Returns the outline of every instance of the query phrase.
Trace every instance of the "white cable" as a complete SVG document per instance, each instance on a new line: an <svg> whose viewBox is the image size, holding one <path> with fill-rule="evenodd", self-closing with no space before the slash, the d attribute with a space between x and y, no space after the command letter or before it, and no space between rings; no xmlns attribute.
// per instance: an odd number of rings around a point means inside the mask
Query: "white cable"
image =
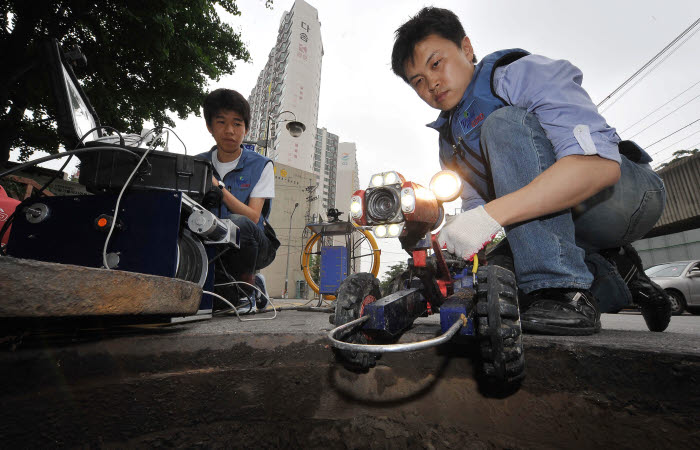
<svg viewBox="0 0 700 450"><path fill-rule="evenodd" d="M274 311L273 317L262 318L252 319L243 319L241 318L237 308L230 302L226 299L220 295L210 291L203 291L203 293L211 295L221 300L230 306L233 310L240 321L251 321L272 320L277 317L277 310L270 298L261 291L258 287L248 283L240 281L235 281L214 285L217 286L239 284L247 285L252 287L261 293L261 295L265 297L272 307Z"/></svg>
<svg viewBox="0 0 700 450"><path fill-rule="evenodd" d="M124 184L121 190L117 200L115 208L111 226L104 244L103 253L103 264L107 270L111 270L108 264L107 259L107 251L108 245L112 235L114 228L117 222L119 207L122 197L133 177L137 172L140 166L145 159L148 154L154 147L149 146Z"/></svg>

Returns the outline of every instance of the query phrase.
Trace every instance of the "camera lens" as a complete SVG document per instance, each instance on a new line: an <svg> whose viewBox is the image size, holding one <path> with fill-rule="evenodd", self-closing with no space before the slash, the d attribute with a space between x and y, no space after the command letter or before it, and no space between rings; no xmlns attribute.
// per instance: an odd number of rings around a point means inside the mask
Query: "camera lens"
<svg viewBox="0 0 700 450"><path fill-rule="evenodd" d="M367 194L366 198L367 212L369 218L376 222L384 222L392 219L396 216L400 209L400 202L398 192L394 189L384 187L380 187Z"/></svg>

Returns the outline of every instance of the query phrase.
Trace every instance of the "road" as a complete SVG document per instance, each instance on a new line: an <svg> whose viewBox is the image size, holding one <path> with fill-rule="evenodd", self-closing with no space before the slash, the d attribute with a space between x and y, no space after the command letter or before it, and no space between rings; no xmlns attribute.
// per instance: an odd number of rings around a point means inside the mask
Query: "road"
<svg viewBox="0 0 700 450"><path fill-rule="evenodd" d="M602 314L601 319L603 330L645 331L649 331L640 312L622 312L617 314ZM700 316L686 314L679 316L673 316L666 332L674 333L700 335Z"/></svg>

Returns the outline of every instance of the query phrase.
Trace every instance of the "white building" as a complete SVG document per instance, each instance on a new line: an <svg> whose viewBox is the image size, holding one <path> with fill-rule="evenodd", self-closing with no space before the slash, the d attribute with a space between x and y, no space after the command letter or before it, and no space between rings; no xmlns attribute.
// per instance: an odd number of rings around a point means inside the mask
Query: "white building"
<svg viewBox="0 0 700 450"><path fill-rule="evenodd" d="M317 188L316 193L319 197L317 203L316 213L321 213L325 219L327 208L335 208L337 173L337 160L339 140L338 136L329 132L324 128L317 129L314 150L313 167L313 171L316 177Z"/></svg>
<svg viewBox="0 0 700 450"><path fill-rule="evenodd" d="M296 0L290 11L284 13L281 19L276 46L271 49L265 68L261 72L248 100L251 106L251 127L249 140L267 139L268 117L271 117L267 153L275 161L306 171L312 171L316 128L317 124L323 49L318 11L304 0ZM306 126L306 130L299 138L294 138L285 130L286 122L294 117Z"/></svg>
<svg viewBox="0 0 700 450"><path fill-rule="evenodd" d="M360 189L359 182L359 173L356 155L357 151L355 143L349 142L341 142L338 147L337 164L336 199L335 204L338 209L349 214L350 199L353 193Z"/></svg>

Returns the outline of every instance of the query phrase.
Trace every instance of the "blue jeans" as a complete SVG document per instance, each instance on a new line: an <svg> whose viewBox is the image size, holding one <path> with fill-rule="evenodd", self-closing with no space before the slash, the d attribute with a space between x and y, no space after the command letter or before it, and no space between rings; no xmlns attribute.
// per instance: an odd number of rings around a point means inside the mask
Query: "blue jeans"
<svg viewBox="0 0 700 450"><path fill-rule="evenodd" d="M232 249L228 251L221 256L221 264L216 265L218 270L222 264L229 274L237 279L241 274L253 274L255 270L264 268L271 264L275 257L276 251L261 228L246 216L237 214L230 214L228 218L239 227L240 233L240 249ZM217 278L220 280L226 278Z"/></svg>
<svg viewBox="0 0 700 450"><path fill-rule="evenodd" d="M615 185L605 189L575 208L506 227L507 237L514 256L514 263L519 287L527 293L544 288L567 288L590 289L594 278L586 263L587 254L596 255L599 250L621 246L640 238L650 230L660 217L665 201L665 191L662 181L648 165L639 165L622 156L620 179ZM481 145L489 164L495 197L501 197L524 187L555 162L553 147L535 116L522 108L504 107L494 112L483 122L481 133Z"/></svg>

